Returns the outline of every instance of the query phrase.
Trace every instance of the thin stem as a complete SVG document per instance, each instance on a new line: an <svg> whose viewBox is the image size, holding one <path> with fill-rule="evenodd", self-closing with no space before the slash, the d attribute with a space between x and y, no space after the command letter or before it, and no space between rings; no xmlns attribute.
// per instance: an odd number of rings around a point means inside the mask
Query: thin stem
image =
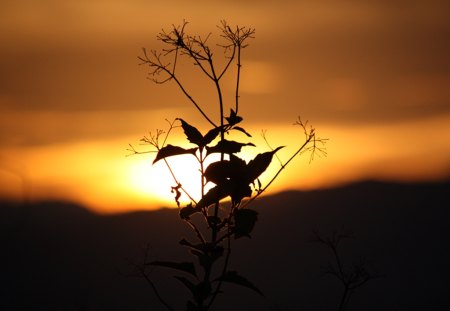
<svg viewBox="0 0 450 311"><path fill-rule="evenodd" d="M217 231L217 226L215 223L212 227L212 234L211 241L212 243L216 243L218 230ZM214 218L217 218L218 216L218 212L220 204L219 202L216 202L214 206Z"/></svg>
<svg viewBox="0 0 450 311"><path fill-rule="evenodd" d="M222 77L227 71L229 67L233 61L235 56L236 47L237 46L233 45L233 50L232 54L229 59L229 60L224 68L222 72L218 77L219 81Z"/></svg>
<svg viewBox="0 0 450 311"><path fill-rule="evenodd" d="M342 310L344 310L348 305L352 295L353 295L354 291L353 289L349 288L347 295L347 297L344 303L344 306Z"/></svg>
<svg viewBox="0 0 450 311"><path fill-rule="evenodd" d="M304 150L304 149L310 142L314 137L315 134L311 134L307 139L297 151L283 164L277 172L268 183L268 184L261 189L258 193L243 204L243 209L247 206L258 197L276 180L280 174L286 167L298 154Z"/></svg>
<svg viewBox="0 0 450 311"><path fill-rule="evenodd" d="M143 276L147 282L148 282L151 287L160 303L166 307L167 309L171 311L175 311L162 297L159 293L155 285L154 284L147 275L143 271Z"/></svg>
<svg viewBox="0 0 450 311"><path fill-rule="evenodd" d="M228 268L229 261L231 254L231 235L229 225L227 228L228 230L226 237L227 235L227 252L222 271L222 275L226 275L225 274ZM224 281L220 280L213 295L208 305L207 304L207 309L209 309L213 303L217 296L220 292L220 289Z"/></svg>
<svg viewBox="0 0 450 311"><path fill-rule="evenodd" d="M195 62L201 69L206 76L212 80L214 80L213 76L208 72L202 64L201 65L200 59L205 60L209 60L206 58L200 58L199 59L198 54L194 53L192 49L187 49L188 53ZM202 46L203 50L207 53L208 53L206 49L205 48L204 43L200 42L202 41L197 41L200 46Z"/></svg>
<svg viewBox="0 0 450 311"><path fill-rule="evenodd" d="M224 119L223 98L221 89L220 84L215 71L214 65L211 54L209 54L209 61L210 67L214 80L219 101L220 119L220 125L221 129L220 136L220 140L223 141L224 139ZM216 242L217 236L217 227L215 224L212 229L212 243ZM216 202L215 206L214 207L214 218L218 218L219 202ZM221 152L221 157L220 161L224 161L224 154L225 153Z"/></svg>
<svg viewBox="0 0 450 311"><path fill-rule="evenodd" d="M138 57L143 63L141 64L146 64L155 69L151 74L155 75L161 72L165 72L168 76L168 78L162 81L159 81L153 78L153 82L161 84L173 79L183 93L191 102L202 115L209 123L215 127L217 127L215 123L210 119L193 98L185 88L181 82L176 76L174 71L168 69L169 64L163 65L161 60L161 56L156 53L156 51L152 51L153 61L147 53L146 49L143 49L144 57ZM175 64L174 67L175 70Z"/></svg>
<svg viewBox="0 0 450 311"><path fill-rule="evenodd" d="M241 64L241 47L239 44L237 50L238 50L237 55L237 74L236 83L235 102L235 113L238 114L239 102L239 95L240 77L240 73L242 65Z"/></svg>
<svg viewBox="0 0 450 311"><path fill-rule="evenodd" d="M145 263L147 262L148 248L149 247L147 247L144 259L144 265L140 266L136 264L134 265L138 270L139 272L144 278L151 287L157 298L160 303L165 306L168 310L173 311L175 311L164 299L160 294L157 288L145 271Z"/></svg>
<svg viewBox="0 0 450 311"><path fill-rule="evenodd" d="M197 204L197 201L183 188L181 184L176 177L170 165L167 160L167 159L164 158L163 160L165 163L169 171L172 176L172 177L177 185L180 185L179 189L183 191L183 192L193 203Z"/></svg>
<svg viewBox="0 0 450 311"><path fill-rule="evenodd" d="M206 242L203 236L197 226L191 221L187 219L184 220L188 223L188 224L195 232L198 238L201 242L203 244L207 243Z"/></svg>
<svg viewBox="0 0 450 311"><path fill-rule="evenodd" d="M336 263L338 267L339 271L340 278L343 283L347 291L349 285L345 274L343 270L343 266L337 251L336 245L330 244L330 246L335 257Z"/></svg>
<svg viewBox="0 0 450 311"><path fill-rule="evenodd" d="M169 70L165 69L164 69L171 77L177 84L186 97L192 102L197 109L202 115L212 126L217 127L217 126L206 114L200 107L197 103L192 97L186 90L182 84L176 76L172 74Z"/></svg>
<svg viewBox="0 0 450 311"><path fill-rule="evenodd" d="M200 150L199 159L200 168L201 176L201 196L202 198L205 194L205 184L204 169L204 165L203 150Z"/></svg>
<svg viewBox="0 0 450 311"><path fill-rule="evenodd" d="M339 306L338 311L343 311L345 307L347 299L348 292L348 288L349 287L345 286L344 290Z"/></svg>

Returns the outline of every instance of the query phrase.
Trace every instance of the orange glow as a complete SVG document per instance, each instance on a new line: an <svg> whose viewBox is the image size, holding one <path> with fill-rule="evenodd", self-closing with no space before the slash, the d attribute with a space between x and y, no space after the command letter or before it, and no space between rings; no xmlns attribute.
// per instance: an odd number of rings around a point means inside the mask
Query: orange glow
<svg viewBox="0 0 450 311"><path fill-rule="evenodd" d="M155 209L163 206L176 207L171 187L176 184L163 161L152 164L155 154L148 154L129 156L126 150L128 143L136 141L136 136L111 140L91 141L41 147L29 147L10 149L8 154L14 154L15 170L1 170L0 180L4 186L0 195L21 200L24 194L21 178L29 184L31 200L52 199L70 200L85 204L99 213L109 213L140 209ZM283 172L278 180L268 190L267 194L290 189L312 189L320 187L327 187L364 178L374 178L388 180L416 180L445 178L449 172L448 164L450 123L449 118L436 118L425 122L417 122L387 126L369 126L354 128L333 127L318 124L316 128L320 136L331 138L327 145L328 157L316 159L310 163L308 153L294 160ZM287 145L278 154L282 161L286 161L304 139L301 128L290 126L280 126L276 124L264 124L264 129L268 129L267 137L272 146ZM195 159L185 156L167 158L178 180L194 198L198 200L200 192L199 169ZM246 147L243 157L248 161L258 153L270 150L258 134L263 125L253 125L247 128L254 136L258 148ZM280 167L278 161L275 157L270 167L260 178L264 186ZM172 143L187 146L182 133L177 133ZM190 200L184 196L180 199L185 205ZM25 172L22 177L19 162Z"/></svg>
<svg viewBox="0 0 450 311"><path fill-rule="evenodd" d="M139 145L139 139L149 131L166 127L165 118L181 117L205 131L199 115L175 84L155 85L145 79L149 69L138 65L141 48L160 49L162 44L154 38L161 29L189 21L188 32L204 37L212 31L209 41L216 49L220 35L215 27L223 18L231 24L256 28L255 38L243 52L239 112L244 118L243 127L254 135L256 148L245 148L243 156L248 161L258 153L270 150L258 133L264 129L272 146L287 145L277 155L285 162L304 138L300 129L289 125L300 115L312 121L320 136L330 139L327 145L328 157L310 162L307 154L293 161L266 194L291 189L312 189L367 179L410 181L448 178L450 171L450 64L448 60L449 1L392 3L388 1L336 2L265 1L257 4L250 1L233 1L219 4L213 1L188 2L118 1L71 1L2 1L0 8L0 199L35 200L57 199L79 202L100 213L106 213L176 206L171 188L176 183L163 162L152 165L154 153L126 157L128 143ZM217 123L218 113L216 89L191 62L180 59L176 66L183 84L202 107ZM168 159L179 181L197 199L201 190L197 164L185 156ZM235 65L221 80L225 111L235 104ZM260 179L266 184L280 167L276 159ZM181 130L170 137L172 144L186 146ZM219 63L224 62L222 51L215 50L214 54ZM235 140L246 141L247 137L239 136ZM190 200L184 196L181 202L186 203Z"/></svg>

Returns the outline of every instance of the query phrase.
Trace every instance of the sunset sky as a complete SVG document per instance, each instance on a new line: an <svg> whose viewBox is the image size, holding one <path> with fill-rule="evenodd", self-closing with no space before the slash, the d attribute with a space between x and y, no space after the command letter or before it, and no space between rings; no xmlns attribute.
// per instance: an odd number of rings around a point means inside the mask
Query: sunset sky
<svg viewBox="0 0 450 311"><path fill-rule="evenodd" d="M313 189L368 179L411 181L439 180L450 177L450 2L442 0L410 1L351 0L347 1L247 0L207 1L81 0L2 0L0 8L0 196L8 199L31 200L53 199L75 201L101 213L175 206L169 189L173 182L161 162L153 166L154 153L127 157L129 142L139 148L139 139L158 128L166 129L167 121L180 117L198 126L205 133L208 125L173 84L156 85L147 79L148 68L138 65L142 49L161 48L156 39L157 32L187 20L189 33L204 35L213 32L212 42L219 40L216 26L224 19L231 25L249 26L256 28L256 35L243 55L241 110L245 128L252 133L259 148L252 152L269 150L259 133L265 129L271 146L287 145L279 154L285 161L303 139L302 131L292 125L299 115L312 124L320 137L328 138L327 157L315 159L310 165L308 156L296 159L268 193L291 189ZM200 98L207 109L215 109L202 81L189 74L186 79L192 93ZM234 90L231 76L222 86L232 104ZM174 157L173 167L182 171L193 166L183 160L176 162ZM173 144L183 143L183 131L176 131L170 138ZM278 167L276 160L266 178Z"/></svg>

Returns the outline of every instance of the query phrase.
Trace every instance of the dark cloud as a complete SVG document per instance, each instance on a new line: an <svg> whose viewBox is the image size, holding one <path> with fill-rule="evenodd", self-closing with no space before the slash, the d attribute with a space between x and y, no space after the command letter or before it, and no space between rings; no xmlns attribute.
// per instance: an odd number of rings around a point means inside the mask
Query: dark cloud
<svg viewBox="0 0 450 311"><path fill-rule="evenodd" d="M277 70L276 86L257 92L242 92L243 111L249 120L257 120L291 122L293 116L300 115L312 120L342 123L387 122L416 119L450 113L450 31L449 4L445 1L346 1L338 4L332 1L318 3L287 1L275 4L267 2L248 15L249 21L256 21L257 35L244 55L244 75L258 76L259 72L246 72L245 61L270 65ZM139 27L146 14L142 12L135 16L118 16L118 26L100 13L103 5L106 13L119 12L108 9L107 3L78 7L76 3L61 5L51 14L41 8L33 15L23 7L16 6L10 1L9 10L23 19L30 15L29 21L20 27L10 19L2 22L4 27L0 53L0 109L2 113L27 111L74 113L182 107L187 102L175 85L156 86L146 79L147 69L139 66L137 58L143 46L150 48L156 46L155 32L177 21L167 20L166 24L146 29ZM208 105L214 99L200 82L189 73L186 79L189 87L201 103ZM131 4L116 2L115 9L123 7L125 12L139 12L140 3ZM88 135L107 131L91 125ZM81 135L86 131L75 127L71 136ZM20 129L7 128L4 123L2 131L18 133ZM59 121L46 120L56 129L62 125ZM124 20L134 21L131 26L125 25ZM249 1L244 12L249 12ZM236 16L239 21L246 16ZM193 26L201 21L191 21Z"/></svg>

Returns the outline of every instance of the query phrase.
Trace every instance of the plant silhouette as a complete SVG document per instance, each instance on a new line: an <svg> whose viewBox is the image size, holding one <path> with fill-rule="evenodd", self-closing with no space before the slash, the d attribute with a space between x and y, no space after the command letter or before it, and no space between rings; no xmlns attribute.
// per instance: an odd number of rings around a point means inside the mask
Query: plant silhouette
<svg viewBox="0 0 450 311"><path fill-rule="evenodd" d="M187 22L183 22L180 26L173 25L169 32L162 30L156 38L165 45L161 51L143 49L143 55L139 57L141 64L150 67L149 78L157 84L172 82L176 84L182 93L210 126L208 130L202 131L182 118L176 118L173 122L168 121L169 127L167 131L157 130L140 141L151 146L153 150L139 151L131 145L129 150L134 154L157 152L153 165L165 164L173 177L174 185L171 189L178 207L181 220L189 226L197 239L191 242L185 238L180 239L180 245L187 248L194 258L192 262L155 261L147 260L141 265L137 267L140 274L148 281L160 302L169 310L174 310L163 297L152 280L149 267L163 267L176 272L175 279L182 283L190 293L191 298L186 302L186 311L205 311L211 308L224 282L246 287L263 296L262 292L250 281L236 271L229 270L228 266L231 254L232 240L250 236L258 219L258 212L251 208L251 203L265 191L294 158L305 152L310 152L312 160L315 154L326 155L323 146L325 140L316 137L315 129L298 119L295 123L304 132L304 139L286 161L280 161L280 167L266 185L262 185L259 178L267 169L283 145L259 154L247 162L239 155L243 149L256 146L251 141L252 135L242 127L243 117L239 115L240 95L240 80L242 68L242 52L248 45L248 41L254 38L255 29L237 26L232 28L223 20L218 27L222 43L214 46L215 48L223 51L222 66L218 65L213 47L209 43L210 35L204 38L186 33ZM178 69L181 59L189 60L200 73L208 78L211 87L217 96L218 116L208 115L187 87L183 76ZM167 157L190 156L196 160L200 172L199 183L201 187L200 199L196 200L183 186L168 162ZM232 64L236 69L235 73L234 103L229 107L225 106L222 87L222 78L227 74L231 74ZM186 140L186 146L168 144L168 137L176 127L182 127ZM184 193L191 202L186 205L181 204L180 198ZM246 141L230 140L235 136L245 137Z"/></svg>
<svg viewBox="0 0 450 311"><path fill-rule="evenodd" d="M329 236L324 236L317 231L313 231L314 237L310 240L324 246L331 251L333 260L323 267L322 268L322 276L331 276L339 281L343 288L342 294L337 311L344 311L349 304L351 298L356 290L364 285L371 280L381 277L380 274L370 271L367 263L365 259L361 257L358 261L349 266L346 266L343 261L342 256L339 251L339 246L344 239L352 238L353 236L342 229L339 231L335 231Z"/></svg>

